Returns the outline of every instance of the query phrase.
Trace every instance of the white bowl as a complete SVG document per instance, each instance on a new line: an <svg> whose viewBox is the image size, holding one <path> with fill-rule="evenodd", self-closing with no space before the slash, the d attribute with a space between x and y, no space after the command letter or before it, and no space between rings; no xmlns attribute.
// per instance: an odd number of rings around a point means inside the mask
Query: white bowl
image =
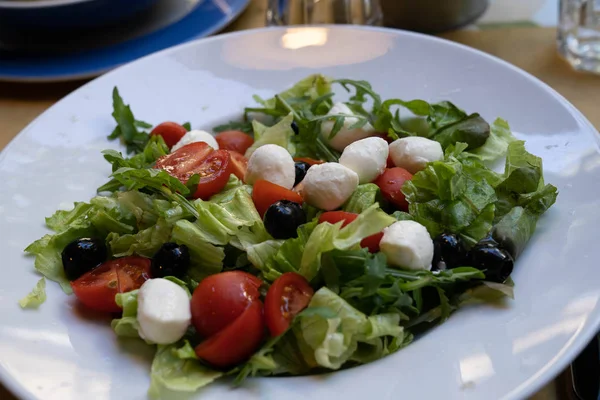
<svg viewBox="0 0 600 400"><path fill-rule="evenodd" d="M140 60L94 80L57 103L24 130L0 155L0 225L2 229L0 272L0 376L9 389L25 399L143 399L149 382L149 355L132 342L116 340L107 319L86 315L54 284L48 283L48 301L37 311L21 311L15 302L29 292L38 278L33 271L33 260L23 255L22 248L47 232L42 219L72 201L87 201L111 171L99 151L116 145L105 140L115 124L111 117L111 92L115 84L138 118L153 123L191 120L193 127L209 129L224 120L239 116L254 94L267 97L311 73L368 80L384 97L421 98L433 101L447 99L490 120L499 116L507 119L519 137L527 140L527 148L544 159L546 181L555 184L560 192L556 205L540 220L537 231L515 267L515 299L502 308L479 306L463 309L398 353L365 366L315 377L250 379L245 386L233 391L228 381L205 388L193 398L203 399L419 399L521 399L529 396L564 369L596 332L600 324L600 270L595 252L600 229L600 161L597 132L571 104L539 80L500 60L464 46L428 36L392 30L348 26L264 29L219 36L179 46Z"/></svg>

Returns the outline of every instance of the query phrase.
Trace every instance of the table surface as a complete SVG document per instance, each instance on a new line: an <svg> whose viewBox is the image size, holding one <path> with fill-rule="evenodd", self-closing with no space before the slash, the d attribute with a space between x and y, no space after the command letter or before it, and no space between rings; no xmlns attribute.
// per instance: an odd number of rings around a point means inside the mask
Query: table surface
<svg viewBox="0 0 600 400"><path fill-rule="evenodd" d="M592 75L576 72L558 56L555 43L556 29L539 27L527 28L512 28L475 31L462 30L441 34L444 38L473 47L501 58L532 74L555 89L573 104L593 123L596 128L600 129L600 114L598 110L598 102L600 91L600 76ZM54 103L86 82L84 81L43 84L23 84L0 82L0 150L27 125ZM225 31L234 31L259 27L263 25L265 8L263 0L253 0L248 9ZM533 398L541 400L562 397L556 393L563 390L555 384L551 384ZM0 399L10 400L14 399L0 384Z"/></svg>

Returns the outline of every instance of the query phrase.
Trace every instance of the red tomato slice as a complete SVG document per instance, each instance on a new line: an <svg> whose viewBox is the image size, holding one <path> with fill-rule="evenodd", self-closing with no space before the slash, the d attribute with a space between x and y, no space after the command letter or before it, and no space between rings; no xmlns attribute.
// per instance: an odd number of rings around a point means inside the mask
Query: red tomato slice
<svg viewBox="0 0 600 400"><path fill-rule="evenodd" d="M206 200L215 194L221 191L228 181L230 176L233 171L233 166L231 161L231 157L228 151L224 150L218 150L211 153L196 167L189 171L184 179L186 181L194 174L200 174L200 180L193 198L200 198Z"/></svg>
<svg viewBox="0 0 600 400"><path fill-rule="evenodd" d="M217 367L224 368L233 366L244 361L252 355L259 347L264 337L264 333L265 326L263 316L263 306L260 300L256 300L251 303L235 320L224 329L199 344L195 349L196 355L201 359Z"/></svg>
<svg viewBox="0 0 600 400"><path fill-rule="evenodd" d="M378 177L374 182L380 189L384 197L399 209L404 211L408 211L408 203L401 189L405 181L412 179L412 174L403 168L397 167L385 169L383 174Z"/></svg>
<svg viewBox="0 0 600 400"><path fill-rule="evenodd" d="M185 182L189 177L189 172L200 165L206 157L214 151L213 148L204 142L194 142L182 147L175 151L158 159L154 168L166 170L171 175Z"/></svg>
<svg viewBox="0 0 600 400"><path fill-rule="evenodd" d="M115 299L116 294L128 292L139 288L146 280L150 279L150 272L151 260L143 257L131 256L108 261L96 268L86 273L76 280L71 282L72 289L79 301L86 306L96 311L113 312L120 312L121 308L116 304Z"/></svg>
<svg viewBox="0 0 600 400"><path fill-rule="evenodd" d="M249 147L254 143L254 139L247 134L241 131L231 130L233 131L225 131L218 134L215 138L218 144L220 149L234 151L239 153L244 154Z"/></svg>
<svg viewBox="0 0 600 400"><path fill-rule="evenodd" d="M342 227L344 227L355 220L358 216L358 214L348 212L340 211L330 211L322 214L319 218L319 223L328 222L334 224L340 221L344 221ZM379 251L379 244L383 236L382 232L369 236L363 239L360 244L362 248L368 248L370 252L375 253Z"/></svg>
<svg viewBox="0 0 600 400"><path fill-rule="evenodd" d="M231 158L233 174L238 178L243 181L247 168L248 163L248 159L243 155L235 151L229 151Z"/></svg>
<svg viewBox="0 0 600 400"><path fill-rule="evenodd" d="M162 136L169 149L173 147L188 131L181 125L174 122L164 122L154 127L150 134L151 135L158 135Z"/></svg>
<svg viewBox="0 0 600 400"><path fill-rule="evenodd" d="M321 160L316 160L311 158L305 157L298 157L293 159L295 160L293 161L300 162L305 162L312 166L313 165L321 164L325 162Z"/></svg>
<svg viewBox="0 0 600 400"><path fill-rule="evenodd" d="M222 330L230 324L244 312L252 302L259 301L260 295L259 291L262 281L255 276L241 271L229 271L209 276L202 280L194 291L191 301L192 322L199 334L205 337L210 337Z"/></svg>
<svg viewBox="0 0 600 400"><path fill-rule="evenodd" d="M273 337L283 334L288 328L294 317L308 305L314 293L307 280L302 276L293 272L287 272L276 279L269 289L265 299L265 318L268 329Z"/></svg>
<svg viewBox="0 0 600 400"><path fill-rule="evenodd" d="M303 200L299 194L295 192L265 180L259 180L254 183L252 197L253 201L257 210L262 217L269 207L276 202L280 200L287 200L302 204Z"/></svg>

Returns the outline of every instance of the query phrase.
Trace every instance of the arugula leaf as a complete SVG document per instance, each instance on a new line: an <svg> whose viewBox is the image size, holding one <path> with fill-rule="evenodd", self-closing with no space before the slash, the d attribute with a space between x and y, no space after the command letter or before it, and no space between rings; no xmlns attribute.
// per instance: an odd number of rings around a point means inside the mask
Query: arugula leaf
<svg viewBox="0 0 600 400"><path fill-rule="evenodd" d="M214 132L218 133L230 130L238 130L243 132L247 134L252 134L253 130L252 123L248 121L231 121L228 123L219 125L213 128Z"/></svg>
<svg viewBox="0 0 600 400"><path fill-rule="evenodd" d="M120 138L127 148L127 153L137 153L143 151L144 148L149 139L149 134L138 130L138 127L146 128L151 125L141 121L136 121L129 105L126 105L120 95L117 87L114 87L112 95L113 99L113 111L112 115L117 123L117 126L108 138L110 140Z"/></svg>
<svg viewBox="0 0 600 400"><path fill-rule="evenodd" d="M443 126L434 133L431 138L439 142L444 149L459 142L466 143L469 149L476 149L484 145L490 135L490 126L486 121L477 114L472 114L454 123Z"/></svg>
<svg viewBox="0 0 600 400"><path fill-rule="evenodd" d="M517 139L513 136L507 121L497 118L491 126L490 129L490 135L483 146L469 151L473 154L477 155L483 162L491 162L503 156L507 153L508 145Z"/></svg>
<svg viewBox="0 0 600 400"><path fill-rule="evenodd" d="M19 301L20 307L24 309L29 308L38 308L41 304L45 302L46 298L46 291L45 293L46 282L44 277L42 277L30 293Z"/></svg>

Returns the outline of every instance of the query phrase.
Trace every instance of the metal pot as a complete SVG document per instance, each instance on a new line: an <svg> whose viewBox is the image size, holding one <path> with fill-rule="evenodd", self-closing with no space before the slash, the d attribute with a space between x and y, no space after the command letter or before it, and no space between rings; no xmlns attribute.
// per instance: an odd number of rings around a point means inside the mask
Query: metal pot
<svg viewBox="0 0 600 400"><path fill-rule="evenodd" d="M384 18L384 25L392 27L422 32L433 33L454 29L467 24L477 19L486 9L488 5L488 0L381 0L381 4Z"/></svg>

